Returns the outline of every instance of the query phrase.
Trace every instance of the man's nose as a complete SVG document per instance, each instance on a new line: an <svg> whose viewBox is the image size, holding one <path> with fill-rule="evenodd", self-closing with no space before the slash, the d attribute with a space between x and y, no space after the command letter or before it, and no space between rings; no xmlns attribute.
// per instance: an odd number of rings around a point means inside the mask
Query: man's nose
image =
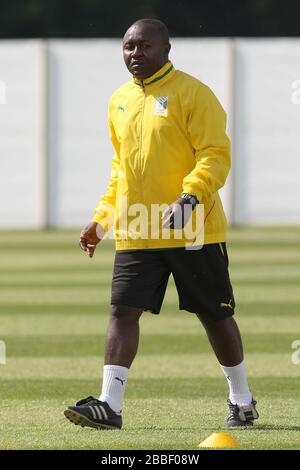
<svg viewBox="0 0 300 470"><path fill-rule="evenodd" d="M137 57L141 57L143 54L142 48L140 46L136 46L133 51L132 53L132 57L137 58Z"/></svg>

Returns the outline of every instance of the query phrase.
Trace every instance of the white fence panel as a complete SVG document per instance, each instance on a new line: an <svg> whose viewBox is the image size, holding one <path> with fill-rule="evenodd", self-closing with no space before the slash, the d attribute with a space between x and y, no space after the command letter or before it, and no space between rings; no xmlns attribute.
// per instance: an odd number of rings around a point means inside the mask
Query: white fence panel
<svg viewBox="0 0 300 470"><path fill-rule="evenodd" d="M49 105L50 109L49 128L50 204L50 224L57 226L79 226L92 219L92 212L101 194L105 192L110 173L113 150L109 140L107 125L107 110L109 98L113 91L129 78L127 70L123 64L122 57L121 44L119 40L72 40L68 41L50 41L49 48L49 66L50 70L49 89Z"/></svg>
<svg viewBox="0 0 300 470"><path fill-rule="evenodd" d="M299 182L300 166L300 105L292 103L293 84L296 79L300 79L300 39L274 39L264 40L252 39L237 41L236 110L235 127L236 145L235 192L236 222L249 224L256 223L276 223L280 224L300 222L300 186Z"/></svg>
<svg viewBox="0 0 300 470"><path fill-rule="evenodd" d="M0 105L0 227L39 227L41 223L42 211L41 202L42 198L41 194L43 181L41 175L41 148L42 128L41 107L42 103L41 96L40 64L41 50L41 44L37 41L0 41L0 79L2 83L2 93L5 89L5 98Z"/></svg>

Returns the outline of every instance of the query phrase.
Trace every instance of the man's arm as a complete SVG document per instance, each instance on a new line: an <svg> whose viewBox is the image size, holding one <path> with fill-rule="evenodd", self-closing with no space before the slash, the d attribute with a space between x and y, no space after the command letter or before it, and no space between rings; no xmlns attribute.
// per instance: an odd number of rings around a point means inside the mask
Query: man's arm
<svg viewBox="0 0 300 470"><path fill-rule="evenodd" d="M188 130L195 153L195 167L183 180L183 193L188 193L197 196L198 201L201 202L212 194L218 191L225 183L230 167L230 142L226 132L226 115L221 105L213 93L209 88L205 87L205 89L197 92L192 111L188 120Z"/></svg>
<svg viewBox="0 0 300 470"><path fill-rule="evenodd" d="M116 205L116 195L119 169L120 165L120 145L115 132L113 124L111 118L111 112L109 106L109 113L108 122L110 137L115 153L112 159L112 165L111 174L106 193L100 199L97 206L94 211L94 216L93 221L101 225L106 233L108 231L113 222L115 205Z"/></svg>
<svg viewBox="0 0 300 470"><path fill-rule="evenodd" d="M189 116L188 123L188 130L193 148L195 153L195 166L191 172L183 179L182 194L189 194L196 197L199 203L205 201L204 200L223 186L226 180L230 167L230 142L226 132L226 115L221 105L215 96L209 88L205 88L197 92L196 97L193 101L193 108ZM190 204L180 196L175 202L170 205L163 215L163 226L173 228L182 228L187 222L192 212L192 208L187 206ZM177 212L182 215L177 217L177 226L175 227L174 223ZM188 210L183 210L186 205Z"/></svg>
<svg viewBox="0 0 300 470"><path fill-rule="evenodd" d="M112 161L112 165L111 174L106 193L100 199L94 211L93 221L99 224L101 224L105 232L107 232L111 226L113 222L115 205L116 201L116 195L118 178L119 166L119 158L118 154L114 154Z"/></svg>
<svg viewBox="0 0 300 470"><path fill-rule="evenodd" d="M84 228L81 233L79 243L82 249L87 252L88 256L92 258L97 245L102 239L105 234L109 229L113 222L116 199L116 195L119 169L120 164L119 151L119 143L116 136L111 119L109 109L109 117L108 121L110 137L115 150L115 153L112 159L112 167L111 174L106 193L100 199L94 213L93 221Z"/></svg>

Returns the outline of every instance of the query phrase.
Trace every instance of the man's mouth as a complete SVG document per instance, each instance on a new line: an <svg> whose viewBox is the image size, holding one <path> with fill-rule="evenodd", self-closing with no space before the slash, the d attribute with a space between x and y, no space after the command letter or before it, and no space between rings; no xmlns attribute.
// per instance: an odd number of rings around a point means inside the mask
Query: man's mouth
<svg viewBox="0 0 300 470"><path fill-rule="evenodd" d="M138 67L143 66L146 64L142 61L135 61L131 63L131 67Z"/></svg>

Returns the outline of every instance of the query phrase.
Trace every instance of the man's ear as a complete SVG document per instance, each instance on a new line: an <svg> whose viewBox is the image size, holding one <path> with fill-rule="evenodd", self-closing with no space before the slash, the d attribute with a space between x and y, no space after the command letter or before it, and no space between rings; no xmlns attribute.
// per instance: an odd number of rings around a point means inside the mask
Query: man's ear
<svg viewBox="0 0 300 470"><path fill-rule="evenodd" d="M168 55L171 48L171 44L169 44L165 46L165 54L168 59Z"/></svg>

